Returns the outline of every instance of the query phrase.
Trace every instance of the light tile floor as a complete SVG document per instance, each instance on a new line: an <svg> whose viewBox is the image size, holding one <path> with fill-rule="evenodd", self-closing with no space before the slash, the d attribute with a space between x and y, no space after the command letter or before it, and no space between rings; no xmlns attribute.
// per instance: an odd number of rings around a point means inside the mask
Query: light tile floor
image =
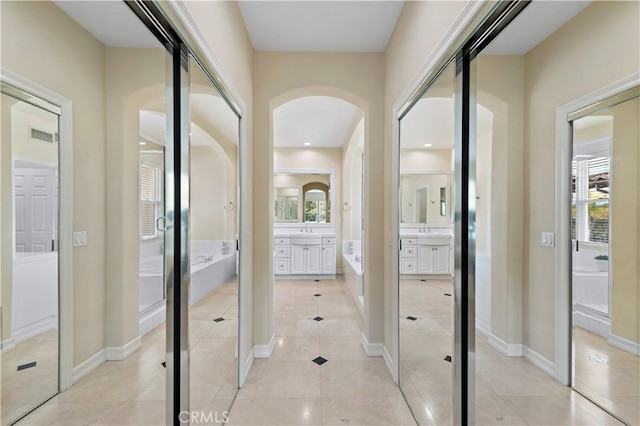
<svg viewBox="0 0 640 426"><path fill-rule="evenodd" d="M451 365L442 358L451 353L452 336L451 311L452 287L449 281L401 281L401 317L417 316L417 321L401 320L403 395L394 383L382 358L366 356L361 344L361 323L358 312L343 280L329 281L277 281L274 287L275 347L271 359L255 359L246 384L238 393L229 415L229 425L415 425L408 402L421 425L451 425ZM59 395L19 423L45 425L160 425L165 423L165 371L160 365L165 355L164 326L144 336L142 349L121 362L107 362L67 391ZM508 358L494 350L480 334L477 340L477 424L519 425L607 425L620 423L576 393L558 383L522 358ZM191 314L192 380L192 409L219 414L228 409L235 393L235 337L237 310L235 283L229 283L194 307ZM319 355L329 360L320 366L311 361ZM226 318L221 323L211 322L216 317ZM317 316L324 317L322 321L312 320Z"/></svg>
<svg viewBox="0 0 640 426"><path fill-rule="evenodd" d="M401 387L414 414L420 425L451 425L452 364L444 360L445 355L452 355L453 346L453 297L444 294L454 294L451 280L429 280L425 282L418 280L402 280L400 284L400 332ZM612 425L621 423L583 397L564 386L521 357L506 357L489 345L485 336L476 332L476 425ZM408 316L418 317L415 321L407 320Z"/></svg>
<svg viewBox="0 0 640 426"><path fill-rule="evenodd" d="M640 358L608 344L605 338L578 327L573 328L573 341L575 356L575 389L617 415L631 425L640 425Z"/></svg>
<svg viewBox="0 0 640 426"><path fill-rule="evenodd" d="M245 386L240 391L230 413L230 425L416 425L403 396L393 382L388 368L381 357L368 357L363 348L360 316L344 281L340 276L337 280L309 281L277 280L274 287L275 346L271 359L255 359ZM326 363L317 365L311 361L319 356L328 359ZM312 320L317 316L322 317L321 321Z"/></svg>
<svg viewBox="0 0 640 426"><path fill-rule="evenodd" d="M57 330L51 330L33 337L16 345L14 349L6 351L0 355L1 374L2 380L0 391L0 424L5 425L17 419L28 412L35 406L45 401L57 393L58 385L58 335ZM18 370L18 366L36 362L34 367Z"/></svg>
<svg viewBox="0 0 640 426"><path fill-rule="evenodd" d="M142 348L122 361L107 361L69 389L59 394L19 422L18 425L165 425L166 371L162 364L165 360L166 349L165 326L161 325L143 337ZM222 413L229 410L237 391L236 343L237 339L237 286L235 280L224 284L194 305L190 311L190 342L192 358L190 365L190 394L198 396L191 399L191 411L219 413L211 422L201 424L212 424L223 418ZM214 318L224 318L224 321L214 322Z"/></svg>

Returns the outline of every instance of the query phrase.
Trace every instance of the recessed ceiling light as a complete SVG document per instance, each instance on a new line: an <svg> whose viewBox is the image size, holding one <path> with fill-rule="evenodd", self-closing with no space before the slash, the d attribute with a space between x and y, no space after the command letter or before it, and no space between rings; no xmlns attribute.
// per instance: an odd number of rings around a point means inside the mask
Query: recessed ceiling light
<svg viewBox="0 0 640 426"><path fill-rule="evenodd" d="M428 143L423 145L425 146L423 147L432 147L432 144Z"/></svg>
<svg viewBox="0 0 640 426"><path fill-rule="evenodd" d="M146 142L141 141L140 140L139 145L146 145Z"/></svg>
<svg viewBox="0 0 640 426"><path fill-rule="evenodd" d="M311 142L304 142L303 145L308 146L312 145L311 144Z"/></svg>

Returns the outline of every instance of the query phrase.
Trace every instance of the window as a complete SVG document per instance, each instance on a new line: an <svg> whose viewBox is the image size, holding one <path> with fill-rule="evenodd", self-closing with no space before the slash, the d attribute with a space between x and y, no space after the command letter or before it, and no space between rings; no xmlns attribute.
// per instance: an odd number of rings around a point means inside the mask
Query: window
<svg viewBox="0 0 640 426"><path fill-rule="evenodd" d="M143 163L140 163L140 234L142 238L149 238L157 236L156 222L157 218L162 216L162 170L155 166Z"/></svg>
<svg viewBox="0 0 640 426"><path fill-rule="evenodd" d="M308 190L305 195L305 222L327 223L326 206L326 197L324 192L319 190Z"/></svg>
<svg viewBox="0 0 640 426"><path fill-rule="evenodd" d="M597 156L577 155L572 163L572 173L573 177L572 188L572 239L589 242L609 244L609 192L610 158L606 156Z"/></svg>

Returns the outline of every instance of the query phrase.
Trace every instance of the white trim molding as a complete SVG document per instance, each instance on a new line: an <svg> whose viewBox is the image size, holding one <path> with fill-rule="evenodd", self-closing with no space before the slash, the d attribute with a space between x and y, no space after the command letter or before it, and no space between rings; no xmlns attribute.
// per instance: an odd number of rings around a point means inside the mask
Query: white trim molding
<svg viewBox="0 0 640 426"><path fill-rule="evenodd" d="M370 343L364 333L362 333L362 345L364 349L366 354L371 357L377 357L382 356L385 349L383 343Z"/></svg>
<svg viewBox="0 0 640 426"><path fill-rule="evenodd" d="M523 357L523 345L521 344L508 343L491 333L488 333L488 343L497 350L503 354L509 357Z"/></svg>
<svg viewBox="0 0 640 426"><path fill-rule="evenodd" d="M561 106L556 109L556 129L555 216L556 247L555 254L555 326L556 330L555 345L555 379L566 385L571 384L571 347L572 343L571 322L572 295L571 291L572 273L570 226L570 209L571 189L570 185L571 171L572 141L572 128L568 118L569 114L609 98L634 87L640 85L640 71L629 76Z"/></svg>
<svg viewBox="0 0 640 426"><path fill-rule="evenodd" d="M636 356L640 356L640 343L636 342L614 334L609 332L607 340L609 344Z"/></svg>
<svg viewBox="0 0 640 426"><path fill-rule="evenodd" d="M73 375L72 384L74 384L93 371L106 361L106 353L105 349L102 349L81 363L77 366L73 368Z"/></svg>
<svg viewBox="0 0 640 426"><path fill-rule="evenodd" d="M162 303L148 312L146 312L140 316L139 325L139 330L140 336L144 336L151 331L166 321L166 303Z"/></svg>
<svg viewBox="0 0 640 426"><path fill-rule="evenodd" d="M253 351L253 358L270 358L271 354L272 354L275 343L275 333L273 333L271 338L269 344L265 345L254 345Z"/></svg>
<svg viewBox="0 0 640 426"><path fill-rule="evenodd" d="M54 92L11 71L0 67L0 81L36 96L60 107L61 113L59 120L59 164L60 178L59 183L60 189L59 212L59 259L58 263L59 271L59 327L60 333L59 340L60 344L59 351L60 360L59 389L63 391L72 385L74 377L73 356L74 349L73 272L73 247L72 243L73 227L74 186L73 151L73 105L71 100Z"/></svg>
<svg viewBox="0 0 640 426"><path fill-rule="evenodd" d="M122 346L114 347L105 347L105 356L106 360L111 361L118 361L126 359L130 355L141 348L142 344L142 340L140 336L139 336Z"/></svg>
<svg viewBox="0 0 640 426"><path fill-rule="evenodd" d="M394 361L386 346L383 345L383 352L382 357L390 371L394 371Z"/></svg>
<svg viewBox="0 0 640 426"><path fill-rule="evenodd" d="M553 362L527 346L523 346L523 357L547 374L554 378L556 371L556 366Z"/></svg>
<svg viewBox="0 0 640 426"><path fill-rule="evenodd" d="M58 330L59 321L58 317L52 316L51 317L45 318L15 330L13 330L12 335L13 341L17 344L51 330Z"/></svg>
<svg viewBox="0 0 640 426"><path fill-rule="evenodd" d="M0 345L0 353L5 353L10 351L16 348L16 344L12 337L2 341Z"/></svg>

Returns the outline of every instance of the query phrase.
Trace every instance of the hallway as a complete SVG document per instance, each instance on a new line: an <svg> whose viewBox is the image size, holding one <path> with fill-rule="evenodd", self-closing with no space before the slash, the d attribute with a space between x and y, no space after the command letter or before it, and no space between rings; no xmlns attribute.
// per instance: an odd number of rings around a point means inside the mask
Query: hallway
<svg viewBox="0 0 640 426"><path fill-rule="evenodd" d="M275 298L274 311L276 331L274 350L270 359L255 359L246 383L238 394L229 416L229 425L415 425L414 420L398 388L393 382L389 370L381 357L367 357L362 346L359 315L343 279L340 275L336 280L318 281L292 281L276 280L274 287ZM312 361L318 357L327 359L321 366Z"/></svg>

